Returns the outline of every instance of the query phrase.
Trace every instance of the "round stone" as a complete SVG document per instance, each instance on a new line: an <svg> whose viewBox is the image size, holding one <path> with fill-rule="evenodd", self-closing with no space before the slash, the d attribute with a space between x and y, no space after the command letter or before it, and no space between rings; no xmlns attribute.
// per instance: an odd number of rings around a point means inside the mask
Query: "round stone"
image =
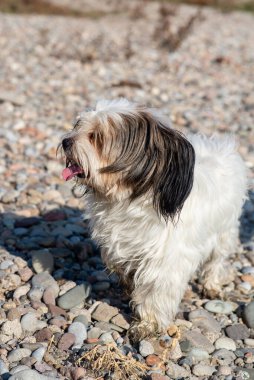
<svg viewBox="0 0 254 380"><path fill-rule="evenodd" d="M254 328L254 301L252 301L246 306L245 307L243 311L243 319L246 324L249 328Z"/></svg>
<svg viewBox="0 0 254 380"><path fill-rule="evenodd" d="M63 295L57 299L57 302L58 306L66 310L70 309L78 305L83 301L90 295L91 291L91 285L86 283L77 286L68 291Z"/></svg>
<svg viewBox="0 0 254 380"><path fill-rule="evenodd" d="M142 356L145 357L149 355L152 355L154 352L154 348L152 344L149 341L143 340L139 343L139 351Z"/></svg>
<svg viewBox="0 0 254 380"><path fill-rule="evenodd" d="M31 355L31 350L30 350L26 348L18 348L12 351L8 354L8 360L10 363L15 362L17 362L21 360L22 358L27 357Z"/></svg>
<svg viewBox="0 0 254 380"><path fill-rule="evenodd" d="M223 348L228 350L235 351L236 349L236 345L233 339L232 339L225 337L220 337L215 343L215 348L218 349L223 349Z"/></svg>
<svg viewBox="0 0 254 380"><path fill-rule="evenodd" d="M30 312L28 313L22 317L21 321L21 325L23 330L29 332L33 334L36 331L42 329L47 326L47 323L43 321L39 321L34 313Z"/></svg>
<svg viewBox="0 0 254 380"><path fill-rule="evenodd" d="M192 369L193 374L199 377L208 376L212 376L215 371L216 371L216 367L211 365L196 364Z"/></svg>
<svg viewBox="0 0 254 380"><path fill-rule="evenodd" d="M60 339L58 343L58 348L61 350L65 351L69 349L75 342L76 340L76 336L74 334L70 333L65 333Z"/></svg>
<svg viewBox="0 0 254 380"><path fill-rule="evenodd" d="M50 273L53 271L54 265L54 260L53 255L46 249L42 249L44 250L40 250L32 252L32 266L36 273L41 273L46 271L46 272Z"/></svg>
<svg viewBox="0 0 254 380"><path fill-rule="evenodd" d="M113 343L114 341L114 340L111 333L110 332L106 332L102 334L99 339L100 339L100 341L104 344Z"/></svg>
<svg viewBox="0 0 254 380"><path fill-rule="evenodd" d="M11 376L8 380L48 380L49 378L49 377L43 375L34 370L28 369L30 370L23 370ZM56 378L52 378L52 377L49 379L54 380L56 380Z"/></svg>
<svg viewBox="0 0 254 380"><path fill-rule="evenodd" d="M229 302L225 302L220 300L214 300L207 302L204 306L206 310L212 312L212 313L229 314L234 310L234 305Z"/></svg>
<svg viewBox="0 0 254 380"><path fill-rule="evenodd" d="M59 287L57 283L51 275L47 272L43 272L33 276L32 281L32 287L36 288L41 288L44 290L49 287L50 287L54 290L55 294L55 296L57 296L59 292Z"/></svg>
<svg viewBox="0 0 254 380"><path fill-rule="evenodd" d="M40 363L43 359L45 353L47 349L46 347L41 347L37 349L32 353L32 357L35 358L38 363Z"/></svg>
<svg viewBox="0 0 254 380"><path fill-rule="evenodd" d="M193 362L197 362L205 360L209 358L209 356L208 352L200 348L196 348L194 347L189 351L188 356L188 357L192 358Z"/></svg>
<svg viewBox="0 0 254 380"><path fill-rule="evenodd" d="M228 326L227 326L225 330L228 337L234 340L242 340L250 337L250 332L248 328L245 325L241 324L234 324L236 325Z"/></svg>
<svg viewBox="0 0 254 380"><path fill-rule="evenodd" d="M80 348L87 337L87 332L86 328L83 323L79 322L73 322L69 327L67 331L75 336L75 348Z"/></svg>

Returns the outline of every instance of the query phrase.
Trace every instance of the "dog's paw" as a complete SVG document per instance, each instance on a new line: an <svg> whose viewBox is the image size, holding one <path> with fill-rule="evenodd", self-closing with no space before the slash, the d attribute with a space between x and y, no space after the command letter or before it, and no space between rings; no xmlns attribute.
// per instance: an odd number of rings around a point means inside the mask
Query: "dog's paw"
<svg viewBox="0 0 254 380"><path fill-rule="evenodd" d="M157 332L157 328L156 323L143 320L144 321L135 322L132 324L128 331L128 336L131 342L136 343L140 341L145 338L154 336Z"/></svg>

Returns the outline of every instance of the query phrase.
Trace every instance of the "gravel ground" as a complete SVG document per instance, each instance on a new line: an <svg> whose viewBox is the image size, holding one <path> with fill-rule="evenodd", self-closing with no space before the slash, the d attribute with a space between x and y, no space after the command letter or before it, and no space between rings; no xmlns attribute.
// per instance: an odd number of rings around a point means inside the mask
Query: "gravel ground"
<svg viewBox="0 0 254 380"><path fill-rule="evenodd" d="M117 11L96 19L82 19L42 16L0 15L0 48L1 54L0 77L0 171L2 179L0 187L0 374L3 380L84 379L139 379L142 375L153 380L180 379L254 379L254 253L254 193L250 190L250 199L246 202L241 222L241 241L237 252L232 252L232 264L235 269L235 280L224 288L221 300L209 300L205 298L197 278L193 279L182 302L176 319L166 335L145 340L134 346L128 341L127 332L131 318L131 310L115 275L108 276L101 260L99 250L90 239L83 201L69 183L64 183L60 176L62 164L56 157L56 148L63 133L70 128L77 112L88 106L93 106L99 98L112 98L121 96L157 107L170 117L173 126L185 132L235 133L239 144L239 149L249 167L251 187L254 182L254 84L253 15L241 13L223 14L211 9L205 9L176 51L169 53L167 45L161 48L161 39L167 37L170 43L172 36L198 10L193 7L180 7L170 20L171 32L159 29L163 21L159 3L136 2L128 12ZM122 368L121 375L116 368Z"/></svg>

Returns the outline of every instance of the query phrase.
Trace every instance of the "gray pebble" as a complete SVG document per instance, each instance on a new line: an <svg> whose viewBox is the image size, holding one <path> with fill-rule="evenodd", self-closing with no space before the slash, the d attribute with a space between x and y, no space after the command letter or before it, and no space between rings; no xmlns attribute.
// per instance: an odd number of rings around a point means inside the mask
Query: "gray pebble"
<svg viewBox="0 0 254 380"><path fill-rule="evenodd" d="M225 337L220 337L215 343L215 348L217 349L221 349L223 348L228 350L235 351L236 349L236 345L233 339L232 339Z"/></svg>
<svg viewBox="0 0 254 380"><path fill-rule="evenodd" d="M1 358L0 361L0 375L2 375L9 372L7 367L5 363Z"/></svg>
<svg viewBox="0 0 254 380"><path fill-rule="evenodd" d="M10 363L15 362L17 362L21 360L22 358L27 357L31 355L31 350L24 348L19 348L12 350L8 355L8 360Z"/></svg>
<svg viewBox="0 0 254 380"><path fill-rule="evenodd" d="M32 357L34 357L37 361L39 363L41 362L47 349L46 347L41 347L37 349L32 353Z"/></svg>
<svg viewBox="0 0 254 380"><path fill-rule="evenodd" d="M194 347L189 351L188 356L188 357L192 358L193 362L199 362L205 360L206 360L210 357L207 351L204 350L200 348L196 348Z"/></svg>
<svg viewBox="0 0 254 380"><path fill-rule="evenodd" d="M74 347L76 348L80 348L87 337L87 332L86 328L83 323L79 322L74 322L69 326L68 331L68 332L73 334L75 337L75 342Z"/></svg>
<svg viewBox="0 0 254 380"><path fill-rule="evenodd" d="M167 365L166 372L167 375L172 379L186 378L190 376L190 372L186 370L186 369L171 361L169 361Z"/></svg>
<svg viewBox="0 0 254 380"><path fill-rule="evenodd" d="M50 273L53 271L54 265L54 260L53 256L49 251L48 249L41 249L43 250L34 251L32 254L32 266L36 273L41 273L45 271Z"/></svg>
<svg viewBox="0 0 254 380"><path fill-rule="evenodd" d="M34 370L28 369L30 370L24 370L17 373L11 376L8 380L49 380L49 377L42 375L36 371ZM57 380L57 378L50 377L51 380Z"/></svg>
<svg viewBox="0 0 254 380"><path fill-rule="evenodd" d="M102 330L101 329L97 327L94 327L90 329L87 334L89 339L94 339L95 337L95 339L100 337L102 333Z"/></svg>
<svg viewBox="0 0 254 380"><path fill-rule="evenodd" d="M30 369L31 368L26 365L19 365L15 367L14 367L10 370L10 374L12 375L18 373L18 372Z"/></svg>
<svg viewBox="0 0 254 380"><path fill-rule="evenodd" d="M44 291L47 287L51 287L54 291L56 296L58 295L59 291L59 287L57 283L53 277L47 272L41 272L43 273L36 274L32 279L32 287L36 287L40 288L40 287L44 289Z"/></svg>
<svg viewBox="0 0 254 380"><path fill-rule="evenodd" d="M5 261L1 262L0 267L1 270L5 270L7 269L14 264L13 261L9 260L3 260Z"/></svg>
<svg viewBox="0 0 254 380"><path fill-rule="evenodd" d="M199 364L196 364L192 369L193 374L199 377L208 376L212 376L212 375L216 370L215 366Z"/></svg>
<svg viewBox="0 0 254 380"><path fill-rule="evenodd" d="M154 353L154 349L153 345L149 342L145 340L142 340L139 344L139 351L142 356L145 357Z"/></svg>
<svg viewBox="0 0 254 380"><path fill-rule="evenodd" d="M254 328L254 301L252 301L246 306L245 307L243 311L243 319L246 324L249 328Z"/></svg>
<svg viewBox="0 0 254 380"><path fill-rule="evenodd" d="M212 355L214 359L215 358L218 363L218 364L223 365L228 365L233 362L236 358L235 354L231 351L224 349L218 349L220 350L216 350Z"/></svg>
<svg viewBox="0 0 254 380"><path fill-rule="evenodd" d="M83 284L77 286L73 288L68 291L63 295L57 299L57 303L59 307L60 307L67 310L72 308L78 305L88 297L89 297L91 290L91 285L87 283L83 283Z"/></svg>
<svg viewBox="0 0 254 380"><path fill-rule="evenodd" d="M200 309L190 312L188 317L191 322L192 322L194 326L199 327L201 330L206 331L212 331L218 333L220 332L221 328L220 324L216 321L214 317L207 311L203 309Z"/></svg>
<svg viewBox="0 0 254 380"><path fill-rule="evenodd" d="M103 333L100 337L100 341L105 344L109 343L113 343L114 341L113 337L112 337L111 333L107 332Z"/></svg>
<svg viewBox="0 0 254 380"><path fill-rule="evenodd" d="M226 329L225 330L228 337L234 340L242 340L250 337L250 332L248 328L245 325L241 324L236 324L231 326L226 327Z"/></svg>
<svg viewBox="0 0 254 380"><path fill-rule="evenodd" d="M234 306L229 302L227 302L219 300L214 300L207 302L204 307L206 308L205 309L213 313L229 314L234 310Z"/></svg>
<svg viewBox="0 0 254 380"><path fill-rule="evenodd" d="M21 326L23 330L29 332L33 334L36 331L42 329L47 326L47 323L43 321L38 320L36 315L32 312L29 312L22 317L21 322Z"/></svg>
<svg viewBox="0 0 254 380"><path fill-rule="evenodd" d="M110 282L104 281L100 281L102 282L97 282L92 285L92 287L95 292L108 290L110 287Z"/></svg>
<svg viewBox="0 0 254 380"><path fill-rule="evenodd" d="M185 338L185 339L189 340L193 347L200 348L210 353L214 351L214 347L208 339L203 335L197 331L195 330L191 330L193 331L186 331L184 336Z"/></svg>
<svg viewBox="0 0 254 380"><path fill-rule="evenodd" d="M84 314L81 314L77 316L74 320L74 322L80 322L84 324L86 328L88 327L90 323L88 319Z"/></svg>

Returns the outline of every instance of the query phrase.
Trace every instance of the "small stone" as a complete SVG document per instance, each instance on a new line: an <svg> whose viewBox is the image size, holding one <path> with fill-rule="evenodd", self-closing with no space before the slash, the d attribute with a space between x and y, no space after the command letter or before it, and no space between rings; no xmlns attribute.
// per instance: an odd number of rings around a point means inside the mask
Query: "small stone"
<svg viewBox="0 0 254 380"><path fill-rule="evenodd" d="M149 341L143 340L139 343L139 351L142 356L145 357L149 355L152 355L154 352L154 348L152 344Z"/></svg>
<svg viewBox="0 0 254 380"><path fill-rule="evenodd" d="M40 363L43 359L45 353L47 349L46 347L41 347L37 349L32 353L32 357L36 359L37 363Z"/></svg>
<svg viewBox="0 0 254 380"><path fill-rule="evenodd" d="M153 372L152 374L151 372L151 380L170 380L168 376L165 376L159 373L157 373Z"/></svg>
<svg viewBox="0 0 254 380"><path fill-rule="evenodd" d="M212 366L200 364L196 364L192 369L193 374L199 377L206 376L212 376L213 374L216 370L215 366Z"/></svg>
<svg viewBox="0 0 254 380"><path fill-rule="evenodd" d="M228 365L232 363L236 358L235 354L231 351L224 349L218 349L220 350L216 350L212 355L213 357L219 365Z"/></svg>
<svg viewBox="0 0 254 380"><path fill-rule="evenodd" d="M80 348L87 337L87 333L86 328L83 323L79 322L73 322L69 327L67 331L75 336L75 348Z"/></svg>
<svg viewBox="0 0 254 380"><path fill-rule="evenodd" d="M19 339L21 337L22 333L22 328L21 324L18 319L16 319L12 321L5 321L1 327L2 333L9 336L14 336L14 337Z"/></svg>
<svg viewBox="0 0 254 380"><path fill-rule="evenodd" d="M114 343L114 340L111 334L112 333L107 332L103 333L100 337L100 340L103 344Z"/></svg>
<svg viewBox="0 0 254 380"><path fill-rule="evenodd" d="M5 260L1 262L0 265L0 270L5 270L12 266L14 263L13 261L9 260Z"/></svg>
<svg viewBox="0 0 254 380"><path fill-rule="evenodd" d="M167 365L167 369L166 373L169 377L173 379L186 378L190 376L190 373L186 369L171 361L169 361Z"/></svg>
<svg viewBox="0 0 254 380"><path fill-rule="evenodd" d="M33 251L32 254L32 266L36 273L40 273L45 272L51 273L53 271L54 265L54 260L53 255L47 250L49 249L42 249L44 250Z"/></svg>
<svg viewBox="0 0 254 380"><path fill-rule="evenodd" d="M17 365L19 366L14 367L10 370L10 374L12 375L24 370L30 369L30 367L26 365ZM24 358L20 360L24 361L23 360L23 359L27 359L26 358Z"/></svg>
<svg viewBox="0 0 254 380"><path fill-rule="evenodd" d="M162 361L159 357L159 356L153 354L146 356L146 364L151 367L156 366L158 366Z"/></svg>
<svg viewBox="0 0 254 380"><path fill-rule="evenodd" d="M233 339L232 339L225 337L220 337L215 343L215 348L217 349L221 349L223 348L228 350L235 351L236 349L236 345Z"/></svg>
<svg viewBox="0 0 254 380"><path fill-rule="evenodd" d="M48 329L50 328L44 327L46 328L43 328L39 331L36 332L34 336L35 336L36 340L36 342L46 342L50 341L50 340L52 336L52 332Z"/></svg>
<svg viewBox="0 0 254 380"><path fill-rule="evenodd" d="M252 301L246 306L245 307L243 311L243 319L245 323L248 327L253 329L254 327L254 301Z"/></svg>
<svg viewBox="0 0 254 380"><path fill-rule="evenodd" d="M21 325L23 330L33 334L36 331L42 329L47 326L46 322L42 321L39 321L34 313L30 312L28 313L22 317L21 321Z"/></svg>
<svg viewBox="0 0 254 380"><path fill-rule="evenodd" d="M231 303L219 300L214 300L207 302L204 307L208 311L209 311L213 313L228 314L232 313L232 311L236 308Z"/></svg>
<svg viewBox="0 0 254 380"><path fill-rule="evenodd" d="M66 311L58 306L52 304L48 304L48 308L50 313L52 316L53 317L61 316L66 317L67 317L67 315Z"/></svg>
<svg viewBox="0 0 254 380"><path fill-rule="evenodd" d="M244 342L247 347L254 347L254 339L244 339Z"/></svg>
<svg viewBox="0 0 254 380"><path fill-rule="evenodd" d="M33 276L32 281L32 287L43 288L43 290L44 290L49 287L50 287L54 290L55 294L55 296L57 296L59 292L59 287L57 283L51 275L47 272L43 272Z"/></svg>
<svg viewBox="0 0 254 380"><path fill-rule="evenodd" d="M5 362L1 359L0 360L0 376L4 374L9 372L8 369L8 368Z"/></svg>
<svg viewBox="0 0 254 380"><path fill-rule="evenodd" d="M89 321L86 315L81 314L79 315L76 317L75 316L74 322L80 322L84 324L86 328L89 326Z"/></svg>
<svg viewBox="0 0 254 380"><path fill-rule="evenodd" d="M94 339L99 338L102 333L102 330L100 328L94 327L92 328L88 331L87 335L89 339Z"/></svg>
<svg viewBox="0 0 254 380"><path fill-rule="evenodd" d="M217 375L222 376L227 376L231 375L232 371L232 370L229 366L221 365L223 366L219 366L218 370Z"/></svg>
<svg viewBox="0 0 254 380"><path fill-rule="evenodd" d="M50 304L55 305L55 293L53 289L50 288L52 287L49 287L45 289L43 295L43 300L45 303L46 304Z"/></svg>
<svg viewBox="0 0 254 380"><path fill-rule="evenodd" d="M242 340L250 337L250 332L248 328L245 325L241 324L236 324L231 326L226 327L225 331L229 338L233 339L234 340Z"/></svg>
<svg viewBox="0 0 254 380"><path fill-rule="evenodd" d="M15 308L13 308L9 310L7 314L7 317L9 321L12 321L16 319L20 319L21 314L20 313L19 309Z"/></svg>
<svg viewBox="0 0 254 380"><path fill-rule="evenodd" d="M209 356L208 352L202 349L193 347L189 352L188 355L189 359L190 357L194 363L195 363L206 360L210 357Z"/></svg>
<svg viewBox="0 0 254 380"><path fill-rule="evenodd" d="M193 325L200 328L201 330L206 331L213 331L219 333L221 329L220 325L214 318L210 313L203 309L199 309L193 311L189 313L189 320L191 321Z"/></svg>
<svg viewBox="0 0 254 380"><path fill-rule="evenodd" d="M19 348L15 349L8 354L8 360L11 364L13 362L17 362L19 361L23 358L31 355L31 350L24 348Z"/></svg>
<svg viewBox="0 0 254 380"><path fill-rule="evenodd" d="M26 282L30 280L30 279L33 275L33 274L32 270L28 267L24 267L26 268L21 268L18 272L20 277L22 281Z"/></svg>
<svg viewBox="0 0 254 380"><path fill-rule="evenodd" d="M8 380L48 380L49 378L45 376L38 373L37 371L29 369L30 370L23 370L19 372L18 373L11 376ZM56 377L55 379L51 378L52 380L56 380Z"/></svg>
<svg viewBox="0 0 254 380"><path fill-rule="evenodd" d="M42 297L43 293L43 288L39 287L34 287L29 291L28 296L28 298L32 301L40 301Z"/></svg>
<svg viewBox="0 0 254 380"><path fill-rule="evenodd" d="M66 310L70 309L78 305L83 301L89 296L91 291L91 287L90 284L84 283L82 284L77 286L73 288L57 299L57 302L58 306Z"/></svg>
<svg viewBox="0 0 254 380"><path fill-rule="evenodd" d="M98 321L108 322L114 317L118 314L118 309L109 305L106 303L100 303L93 313L92 314L92 318Z"/></svg>
<svg viewBox="0 0 254 380"><path fill-rule="evenodd" d="M118 326L119 326L124 329L127 330L129 329L130 325L126 320L122 314L118 314L112 318L111 321L113 323Z"/></svg>
<svg viewBox="0 0 254 380"><path fill-rule="evenodd" d="M69 349L76 341L76 338L74 334L70 333L65 333L60 339L58 343L58 348L61 350L65 351Z"/></svg>
<svg viewBox="0 0 254 380"><path fill-rule="evenodd" d="M100 281L102 282L97 282L92 285L94 291L96 292L105 291L109 289L110 287L110 282L106 281Z"/></svg>
<svg viewBox="0 0 254 380"><path fill-rule="evenodd" d="M30 284L26 284L24 285L19 287L14 291L13 295L13 299L19 300L20 298L21 297L27 294L29 291L31 287L31 285Z"/></svg>
<svg viewBox="0 0 254 380"><path fill-rule="evenodd" d="M193 347L200 348L205 350L209 353L213 352L214 351L214 347L211 343L205 336L198 332L194 330L190 331L186 331L184 335L185 339L189 340Z"/></svg>
<svg viewBox="0 0 254 380"><path fill-rule="evenodd" d="M236 287L242 292L242 293L247 294L251 291L252 287L252 285L248 282L243 282L241 283Z"/></svg>

